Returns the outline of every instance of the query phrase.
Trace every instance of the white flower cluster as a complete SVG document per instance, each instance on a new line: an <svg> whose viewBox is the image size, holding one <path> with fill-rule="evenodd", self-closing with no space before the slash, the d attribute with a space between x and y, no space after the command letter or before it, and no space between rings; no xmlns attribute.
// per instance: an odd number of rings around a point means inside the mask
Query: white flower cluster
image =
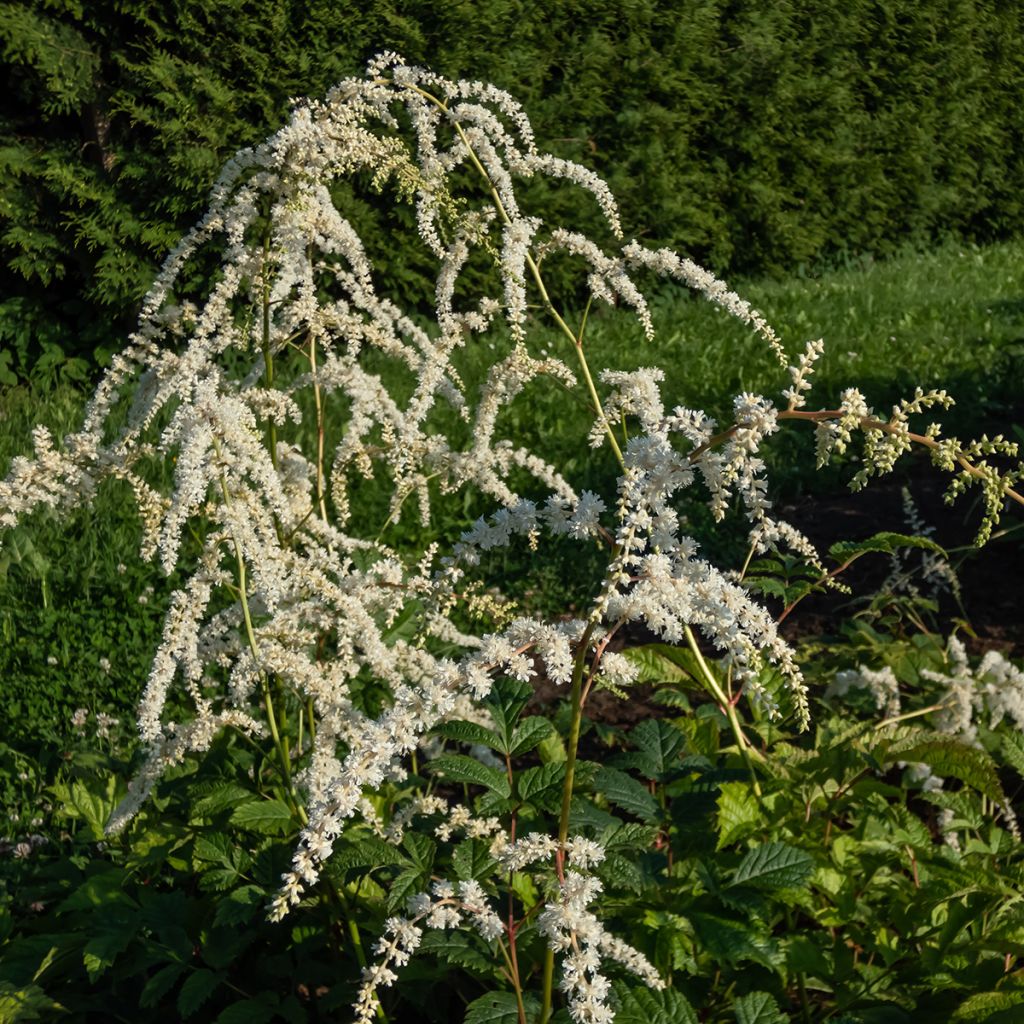
<svg viewBox="0 0 1024 1024"><path fill-rule="evenodd" d="M919 672L923 678L939 685L940 690L935 696L936 709L927 717L931 726L941 733L958 738L972 745L978 745L978 718L982 720L988 729L996 729L1005 718L1018 730L1024 730L1024 672L995 649L987 652L973 669L964 646L956 635L950 635L946 647L946 668L942 670L924 668ZM856 669L840 671L826 690L826 698L843 695L853 688L865 688L871 693L877 708L885 718L896 718L901 712L899 684L890 666L884 666L877 670L860 664ZM911 764L909 768L910 778L926 791L941 789L944 781L925 764ZM1007 805L1001 809L1010 831L1019 837L1017 822L1013 810Z"/></svg>
<svg viewBox="0 0 1024 1024"><path fill-rule="evenodd" d="M988 729L994 729L1006 718L1019 730L1024 730L1024 673L997 650L989 650L972 669L965 647L957 636L951 634L946 645L946 668L942 670L924 668L919 672L923 678L940 686L934 701L940 707L928 719L938 731L973 743L977 741L977 720L980 716ZM879 711L888 719L901 713L899 684L890 666L876 670L861 664L856 669L839 671L825 692L826 698L843 695L853 688L864 688L870 692Z"/></svg>
<svg viewBox="0 0 1024 1024"><path fill-rule="evenodd" d="M614 1019L614 1013L607 1003L610 986L608 979L601 973L602 961L606 959L617 962L642 979L649 988L664 989L664 982L647 959L635 949L607 933L598 918L588 908L602 890L600 879L568 869L559 885L558 899L546 905L538 920L538 926L552 949L562 957L563 974L560 987L566 995L570 1016L578 1024L607 1024Z"/></svg>
<svg viewBox="0 0 1024 1024"><path fill-rule="evenodd" d="M369 1024L375 1017L377 990L391 985L398 978L394 968L406 965L421 942L424 928L440 930L463 927L464 917L486 942L493 942L505 932L505 925L490 905L481 884L473 880L463 880L456 883L441 880L434 883L430 893L419 893L408 900L408 917L392 916L385 921L385 932L373 949L379 960L364 969L362 983L355 1005L355 1024Z"/></svg>
<svg viewBox="0 0 1024 1024"><path fill-rule="evenodd" d="M878 670L862 665L855 669L840 670L829 684L824 695L826 699L844 696L852 689L866 689L871 695L877 709L884 718L892 718L900 715L901 707L899 684L891 667L887 665Z"/></svg>
<svg viewBox="0 0 1024 1024"><path fill-rule="evenodd" d="M927 548L897 548L890 556L891 570L879 588L881 592L904 593L918 597L922 591L918 581L927 587L929 596L936 596L947 590L959 600L960 596L960 584L956 571L942 552ZM905 520L912 536L931 538L935 532L935 528L923 519L908 488L904 487L901 492Z"/></svg>

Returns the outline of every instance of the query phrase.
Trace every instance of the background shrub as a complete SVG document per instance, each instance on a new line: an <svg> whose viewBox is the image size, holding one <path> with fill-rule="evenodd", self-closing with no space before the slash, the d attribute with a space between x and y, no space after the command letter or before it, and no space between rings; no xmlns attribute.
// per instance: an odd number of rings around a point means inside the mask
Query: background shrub
<svg viewBox="0 0 1024 1024"><path fill-rule="evenodd" d="M580 0L533 8L508 0L477 4L389 0L362 3L225 0L0 3L0 36L8 83L0 107L0 379L9 380L48 351L92 358L118 348L162 255L196 217L224 159L282 123L291 96L320 94L384 47L451 77L486 75L523 101L545 146L602 172L623 203L626 229L649 242L671 242L718 272L734 275L818 265L851 252L885 253L908 240L926 242L945 232L980 242L1018 232L1023 178L1018 100L1024 85L1024 28L1013 6L965 0L820 0L802 4L701 0L682 5L656 0L611 4ZM416 267L385 262L389 234L361 223L387 287L405 292L424 283ZM573 195L549 213L593 229L589 202Z"/></svg>

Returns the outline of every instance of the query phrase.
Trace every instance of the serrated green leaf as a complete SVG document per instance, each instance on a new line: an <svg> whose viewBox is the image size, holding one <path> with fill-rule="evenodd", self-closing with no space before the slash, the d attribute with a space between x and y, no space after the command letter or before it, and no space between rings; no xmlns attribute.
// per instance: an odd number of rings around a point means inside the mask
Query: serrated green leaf
<svg viewBox="0 0 1024 1024"><path fill-rule="evenodd" d="M543 764L564 763L567 759L567 753L564 741L556 730L542 740L537 749L538 755Z"/></svg>
<svg viewBox="0 0 1024 1024"><path fill-rule="evenodd" d="M402 847L408 854L413 863L421 872L429 873L432 868L438 846L430 837L414 831L407 831L403 837L402 842Z"/></svg>
<svg viewBox="0 0 1024 1024"><path fill-rule="evenodd" d="M635 892L640 892L643 888L643 875L637 866L632 860L620 853L608 852L597 870L600 878L610 887L625 888Z"/></svg>
<svg viewBox="0 0 1024 1024"><path fill-rule="evenodd" d="M94 780L91 787L76 779L70 784L56 784L53 788L55 794L63 804L63 810L68 816L83 821L87 827L93 841L103 841L106 824L120 801L117 776L109 774L102 780Z"/></svg>
<svg viewBox="0 0 1024 1024"><path fill-rule="evenodd" d="M882 531L862 541L844 541L833 544L829 549L829 556L838 562L842 563L866 553L877 553L892 554L900 548L913 547L933 551L944 557L948 557L944 549L935 542L926 537L905 535L892 532Z"/></svg>
<svg viewBox="0 0 1024 1024"><path fill-rule="evenodd" d="M472 757L454 754L442 756L431 761L428 767L432 772L452 781L482 786L506 798L511 796L511 788L506 773L492 766L483 764Z"/></svg>
<svg viewBox="0 0 1024 1024"><path fill-rule="evenodd" d="M133 907L137 905L122 888L127 878L124 869L115 868L92 876L87 879L66 899L59 906L59 911L80 910L88 910L94 908L108 908L113 905L120 905Z"/></svg>
<svg viewBox="0 0 1024 1024"><path fill-rule="evenodd" d="M1019 775L1024 776L1024 738L1013 732L1007 732L1002 735L1000 749L1007 763L1015 769Z"/></svg>
<svg viewBox="0 0 1024 1024"><path fill-rule="evenodd" d="M200 862L223 864L230 867L238 848L225 833L210 830L197 834L193 846L193 859Z"/></svg>
<svg viewBox="0 0 1024 1024"><path fill-rule="evenodd" d="M495 731L501 739L504 749L510 749L512 734L519 716L533 695L532 687L521 681L502 676L496 683L486 701L494 724Z"/></svg>
<svg viewBox="0 0 1024 1024"><path fill-rule="evenodd" d="M233 890L224 898L218 901L214 921L216 926L241 924L249 922L255 915L265 900L265 895L261 889L256 886L249 885Z"/></svg>
<svg viewBox="0 0 1024 1024"><path fill-rule="evenodd" d="M481 840L469 838L464 840L457 845L452 855L452 862L457 877L461 880L478 880L488 877L492 872L497 862L490 856L489 845Z"/></svg>
<svg viewBox="0 0 1024 1024"><path fill-rule="evenodd" d="M120 915L120 920L110 920L111 911L107 910L107 919L96 934L91 937L83 948L83 963L92 984L110 967L121 953L135 940L138 923L137 914Z"/></svg>
<svg viewBox="0 0 1024 1024"><path fill-rule="evenodd" d="M493 730L478 723L461 720L456 720L439 724L433 731L436 735L470 744L485 746L496 751L504 753L504 745L500 736Z"/></svg>
<svg viewBox="0 0 1024 1024"><path fill-rule="evenodd" d="M658 836L659 830L656 826L643 825L631 822L621 824L613 828L605 830L600 837L600 841L606 850L649 850Z"/></svg>
<svg viewBox="0 0 1024 1024"><path fill-rule="evenodd" d="M291 808L280 799L250 801L241 805L231 815L231 824L264 835L283 835L294 830L296 826Z"/></svg>
<svg viewBox="0 0 1024 1024"><path fill-rule="evenodd" d="M594 791L602 795L612 804L648 822L656 821L660 816L660 807L655 799L642 784L619 770L602 764L595 774L593 781Z"/></svg>
<svg viewBox="0 0 1024 1024"><path fill-rule="evenodd" d="M399 873L388 888L387 907L388 912L392 913L404 907L407 899L426 889L426 879L422 871L416 868L409 868Z"/></svg>
<svg viewBox="0 0 1024 1024"><path fill-rule="evenodd" d="M716 803L717 815L717 824L719 836L716 849L721 850L754 831L762 824L762 812L749 784L745 782L728 782L721 785Z"/></svg>
<svg viewBox="0 0 1024 1024"><path fill-rule="evenodd" d="M783 581L769 576L749 576L742 581L747 588L755 590L768 597L774 597L785 603L788 603L789 591Z"/></svg>
<svg viewBox="0 0 1024 1024"><path fill-rule="evenodd" d="M570 808L570 826L573 831L580 832L589 828L599 832L609 828L617 827L623 823L621 819L600 808L592 801L579 795L572 797Z"/></svg>
<svg viewBox="0 0 1024 1024"><path fill-rule="evenodd" d="M698 1024L698 1017L692 1006L681 993L673 989L655 991L645 988L633 987L622 981L615 981L613 988L620 1005L615 1015L615 1024Z"/></svg>
<svg viewBox="0 0 1024 1024"><path fill-rule="evenodd" d="M663 779L675 768L686 745L686 738L683 733L668 722L660 719L647 719L635 727L628 735L629 742L646 757L647 769L644 773L650 779Z"/></svg>
<svg viewBox="0 0 1024 1024"><path fill-rule="evenodd" d="M482 975L491 976L498 973L493 959L489 954L485 955L474 943L473 938L464 932L431 930L426 932L419 947L418 953L432 955L443 962L468 969Z"/></svg>
<svg viewBox="0 0 1024 1024"><path fill-rule="evenodd" d="M541 810L554 811L560 805L565 775L565 762L545 764L527 769L516 777L516 788L519 799Z"/></svg>
<svg viewBox="0 0 1024 1024"><path fill-rule="evenodd" d="M699 676L699 669L692 657L692 652L666 644L654 643L626 649L621 654L638 669L637 681L641 683L669 683L702 689L698 682Z"/></svg>
<svg viewBox="0 0 1024 1024"><path fill-rule="evenodd" d="M511 748L508 753L512 756L518 756L532 750L554 731L553 725L546 718L539 716L531 716L524 719L516 726L511 739Z"/></svg>
<svg viewBox="0 0 1024 1024"><path fill-rule="evenodd" d="M794 888L805 884L813 869L813 860L808 853L782 842L771 842L754 847L744 856L729 885L746 885L762 889Z"/></svg>
<svg viewBox="0 0 1024 1024"><path fill-rule="evenodd" d="M735 1000L733 1007L737 1024L787 1024L788 1018L781 1012L776 1001L772 995L765 992L756 991L747 994Z"/></svg>
<svg viewBox="0 0 1024 1024"><path fill-rule="evenodd" d="M346 871L361 868L370 868L393 864L405 863L405 859L397 847L374 836L364 836L352 845L339 851L332 856L331 863L335 869Z"/></svg>
<svg viewBox="0 0 1024 1024"><path fill-rule="evenodd" d="M999 780L995 762L986 751L972 746L956 738L939 734L923 734L918 729L911 736L899 739L883 749L881 745L875 748L876 755L881 754L884 764L900 761L925 763L937 776L957 778L1000 805L1006 804L1006 797Z"/></svg>
<svg viewBox="0 0 1024 1024"><path fill-rule="evenodd" d="M982 1024L997 1014L1001 1016L1004 1011L1013 1011L1024 1005L1024 989L1018 989L978 993L970 997L956 1009L950 1019L954 1022L964 1022L964 1024ZM1014 1018L1008 1015L1005 1019L1008 1023Z"/></svg>
<svg viewBox="0 0 1024 1024"><path fill-rule="evenodd" d="M197 968L187 977L180 990L177 1001L178 1009L183 1018L187 1018L196 1012L212 995L220 985L223 976L205 968Z"/></svg>
<svg viewBox="0 0 1024 1024"><path fill-rule="evenodd" d="M747 959L774 970L778 955L769 939L759 934L746 923L706 913L689 911L685 915L695 930L699 941L713 957L736 964Z"/></svg>
<svg viewBox="0 0 1024 1024"><path fill-rule="evenodd" d="M36 984L17 986L7 981L0 981L0 1024L19 1024L23 1021L39 1020L44 1012L66 1012L64 1007L49 996Z"/></svg>
<svg viewBox="0 0 1024 1024"><path fill-rule="evenodd" d="M275 1006L270 1001L272 995L268 993L268 999L252 998L239 1001L226 1008L217 1016L215 1024L265 1024L273 1019L275 1012Z"/></svg>
<svg viewBox="0 0 1024 1024"><path fill-rule="evenodd" d="M156 1006L171 989L187 968L184 964L173 963L163 967L148 979L141 993L139 1004L141 1008L151 1008Z"/></svg>
<svg viewBox="0 0 1024 1024"><path fill-rule="evenodd" d="M195 821L203 818L212 817L226 810L238 807L244 803L252 800L253 794L251 790L234 783L224 782L217 785L203 796L193 801L190 810L190 821Z"/></svg>
<svg viewBox="0 0 1024 1024"><path fill-rule="evenodd" d="M514 992L493 992L475 1000L468 1005L463 1020L463 1024L518 1024L519 1020L518 1004ZM537 1009L537 1001L527 993L524 997L528 1019L532 1019Z"/></svg>

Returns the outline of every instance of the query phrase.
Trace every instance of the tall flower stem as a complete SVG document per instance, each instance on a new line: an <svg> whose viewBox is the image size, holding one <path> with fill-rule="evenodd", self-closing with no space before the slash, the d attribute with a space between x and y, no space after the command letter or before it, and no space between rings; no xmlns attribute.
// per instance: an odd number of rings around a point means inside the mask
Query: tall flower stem
<svg viewBox="0 0 1024 1024"><path fill-rule="evenodd" d="M703 656L691 627L687 624L685 631L687 642L698 664L707 687L727 717L741 755L751 776L753 792L760 799L763 795L753 761L754 754L761 760L763 756L754 749L745 735L734 704L722 689Z"/></svg>
<svg viewBox="0 0 1024 1024"><path fill-rule="evenodd" d="M605 414L583 350L583 332L575 333L555 306L546 287L538 264L531 254L527 252L525 262L541 296L542 304L560 331L573 345L596 416L601 420L607 437L620 467L624 466L623 455L612 427ZM491 200L503 224L507 226L513 223L486 169L480 161L462 127L458 121L453 121L454 128L466 150L470 161L487 186ZM446 103L425 90L412 86L412 90L446 114L450 114L450 110Z"/></svg>
<svg viewBox="0 0 1024 1024"><path fill-rule="evenodd" d="M559 822L558 842L559 846L557 854L560 876L564 847L568 837L571 804L574 788L575 769L582 717L583 701L583 683L586 658L591 638L596 627L596 621L590 620L580 640L574 661L570 696L571 714L570 726L566 744L566 765ZM545 954L543 970L543 991L540 1024L546 1024L551 1014L553 993L554 953L549 947Z"/></svg>

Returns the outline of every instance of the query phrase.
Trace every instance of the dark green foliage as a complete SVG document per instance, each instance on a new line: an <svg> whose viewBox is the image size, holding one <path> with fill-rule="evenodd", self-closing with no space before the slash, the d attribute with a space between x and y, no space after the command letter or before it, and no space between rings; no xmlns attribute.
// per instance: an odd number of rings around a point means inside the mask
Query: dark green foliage
<svg viewBox="0 0 1024 1024"><path fill-rule="evenodd" d="M0 4L0 46L8 68L0 115L0 339L23 371L49 344L92 359L120 346L157 264L204 207L206 194L227 156L281 126L291 96L318 96L380 49L391 48L450 77L488 78L522 100L543 145L606 174L623 205L625 229L645 241L671 243L722 272L774 271L950 233L979 240L1017 232L1023 171L1019 102L1024 83L1024 30L1015 6L961 0L921 3L904 0L819 0L815 4L642 0L623 5L575 0L554 5L387 2L359 3L222 0L22 3ZM364 204L353 210L387 285L431 295L415 264L398 265L389 232ZM593 202L570 191L544 207L552 219L593 226Z"/></svg>

